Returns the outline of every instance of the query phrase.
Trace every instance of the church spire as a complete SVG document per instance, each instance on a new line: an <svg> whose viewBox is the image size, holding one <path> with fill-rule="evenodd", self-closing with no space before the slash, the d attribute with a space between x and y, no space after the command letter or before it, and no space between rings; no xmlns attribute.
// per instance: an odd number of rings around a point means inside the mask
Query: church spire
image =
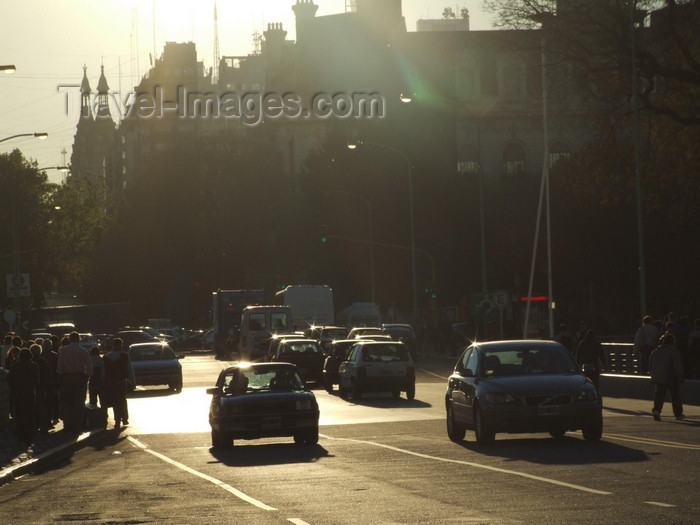
<svg viewBox="0 0 700 525"><path fill-rule="evenodd" d="M81 118L83 118L91 116L90 99L91 88L88 80L86 71L88 66L83 65L84 74L81 85Z"/></svg>
<svg viewBox="0 0 700 525"><path fill-rule="evenodd" d="M104 64L101 67L101 74L98 82L97 91L98 95L97 102L98 100L97 118L106 117L111 117L108 98L109 88L104 72Z"/></svg>

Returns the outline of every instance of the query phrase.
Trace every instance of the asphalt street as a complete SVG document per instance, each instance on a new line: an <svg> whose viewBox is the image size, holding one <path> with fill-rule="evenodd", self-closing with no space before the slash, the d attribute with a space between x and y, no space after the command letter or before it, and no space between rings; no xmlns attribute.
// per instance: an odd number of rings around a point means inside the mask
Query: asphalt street
<svg viewBox="0 0 700 525"><path fill-rule="evenodd" d="M107 430L0 487L0 508L11 523L145 523L518 523L691 523L700 521L700 502L696 501L700 465L700 406L686 406L687 420L679 422L670 417L670 406L662 422L655 422L649 415L650 400L605 398L605 431L600 443L587 443L575 432L558 441L547 435L498 435L495 443L488 448L477 447L470 431L462 444L451 443L445 432L443 396L448 368L438 363L419 367L415 401L395 400L389 395L367 396L355 404L315 388L321 409L321 436L317 447L299 447L288 438L236 441L233 450L212 450L206 416L209 397L204 393L225 363L203 355L184 359L186 387L180 395L153 388L136 392L130 399L130 426L119 431Z"/></svg>

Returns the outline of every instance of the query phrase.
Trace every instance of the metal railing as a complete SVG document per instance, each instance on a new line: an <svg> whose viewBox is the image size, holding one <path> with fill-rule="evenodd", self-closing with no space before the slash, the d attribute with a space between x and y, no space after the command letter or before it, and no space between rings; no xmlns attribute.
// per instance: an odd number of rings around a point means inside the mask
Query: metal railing
<svg viewBox="0 0 700 525"><path fill-rule="evenodd" d="M638 360L633 351L633 343L615 342L604 342L602 343L607 359L607 366L605 371L611 373L635 375L640 375Z"/></svg>

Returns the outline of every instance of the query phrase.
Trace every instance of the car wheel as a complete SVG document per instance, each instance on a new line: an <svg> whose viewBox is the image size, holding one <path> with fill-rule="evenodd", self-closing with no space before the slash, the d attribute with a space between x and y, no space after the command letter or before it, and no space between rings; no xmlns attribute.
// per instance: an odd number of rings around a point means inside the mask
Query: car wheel
<svg viewBox="0 0 700 525"><path fill-rule="evenodd" d="M550 430L550 432L549 432L552 437L556 439L560 439L563 438L566 433L566 429L560 428L562 429L558 429Z"/></svg>
<svg viewBox="0 0 700 525"><path fill-rule="evenodd" d="M410 400L414 400L415 396L415 384L409 386L406 391L407 399Z"/></svg>
<svg viewBox="0 0 700 525"><path fill-rule="evenodd" d="M182 384L180 381L179 383L169 384L169 389L177 393L181 392L182 390Z"/></svg>
<svg viewBox="0 0 700 525"><path fill-rule="evenodd" d="M318 439L319 435L318 427L315 428L306 432L299 434L294 435L294 440L295 444L304 445L314 445L318 443Z"/></svg>
<svg viewBox="0 0 700 525"><path fill-rule="evenodd" d="M216 430L212 428L211 433L211 439L212 447L217 448L223 448L224 446L223 441L219 432Z"/></svg>
<svg viewBox="0 0 700 525"><path fill-rule="evenodd" d="M495 433L489 428L482 411L480 407L477 406L474 415L474 425L476 442L480 445L485 445L493 442L495 438Z"/></svg>
<svg viewBox="0 0 700 525"><path fill-rule="evenodd" d="M583 436L586 441L597 441L601 439L602 435L603 424L602 415L597 416L596 420L590 424L583 427L582 430Z"/></svg>
<svg viewBox="0 0 700 525"><path fill-rule="evenodd" d="M463 440L465 436L466 432L466 428L455 421L454 410L451 403L449 403L447 409L447 422L446 420L447 428L447 432L448 436L451 440L455 442L459 442Z"/></svg>
<svg viewBox="0 0 700 525"><path fill-rule="evenodd" d="M351 395L353 400L357 400L361 399L362 395L362 392L360 388L355 380L353 380L351 384Z"/></svg>

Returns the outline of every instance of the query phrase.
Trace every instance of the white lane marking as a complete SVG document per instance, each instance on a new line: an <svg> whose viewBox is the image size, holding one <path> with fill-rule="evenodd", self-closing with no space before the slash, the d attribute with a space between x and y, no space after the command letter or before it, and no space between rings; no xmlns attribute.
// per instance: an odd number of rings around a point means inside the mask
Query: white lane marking
<svg viewBox="0 0 700 525"><path fill-rule="evenodd" d="M449 378L432 372L422 368L420 368L418 369L425 373L441 379L448 380Z"/></svg>
<svg viewBox="0 0 700 525"><path fill-rule="evenodd" d="M149 447L132 436L127 437L134 445L143 450L166 462L194 475L206 480L223 489L229 492L240 499L257 507L263 510L272 511L278 510L276 508L269 506L262 502L253 498L223 482L217 479L195 470L149 448Z"/></svg>
<svg viewBox="0 0 700 525"><path fill-rule="evenodd" d="M427 459L432 460L469 466L506 474L518 476L567 488L600 495L611 495L613 493L572 484L521 472L499 468L482 464L471 462L438 457L402 449L388 445L370 441L333 437L325 435L321 435L322 437L333 440L346 441L365 444L387 449L397 452Z"/></svg>
<svg viewBox="0 0 700 525"><path fill-rule="evenodd" d="M687 450L700 450L700 445L685 444L676 442L657 440L649 438L605 433L604 435L606 439L618 440L659 446L664 447L675 448Z"/></svg>
<svg viewBox="0 0 700 525"><path fill-rule="evenodd" d="M656 506L667 508L677 507L675 506L677 505L668 504L660 502L646 501L647 502L643 502L643 503L651 505Z"/></svg>
<svg viewBox="0 0 700 525"><path fill-rule="evenodd" d="M309 525L308 523L300 519L296 518L288 518L287 520L292 523L296 525Z"/></svg>

